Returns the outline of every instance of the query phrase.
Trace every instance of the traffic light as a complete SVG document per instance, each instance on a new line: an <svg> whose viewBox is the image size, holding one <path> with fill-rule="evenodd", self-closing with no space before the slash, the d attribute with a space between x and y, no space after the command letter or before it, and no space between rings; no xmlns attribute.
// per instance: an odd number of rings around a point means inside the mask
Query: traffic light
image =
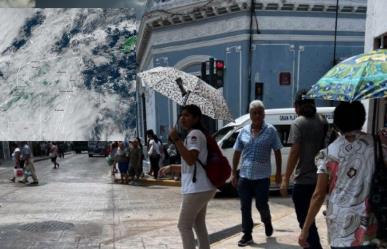
<svg viewBox="0 0 387 249"><path fill-rule="evenodd" d="M216 88L218 88L223 87L224 83L224 61L222 60L215 60L214 58L210 58L208 61L202 62L201 67L201 79L206 82L210 85Z"/></svg>
<svg viewBox="0 0 387 249"><path fill-rule="evenodd" d="M215 76L215 87L218 88L223 87L224 83L224 61L222 60L216 60L215 63L215 67L216 71Z"/></svg>

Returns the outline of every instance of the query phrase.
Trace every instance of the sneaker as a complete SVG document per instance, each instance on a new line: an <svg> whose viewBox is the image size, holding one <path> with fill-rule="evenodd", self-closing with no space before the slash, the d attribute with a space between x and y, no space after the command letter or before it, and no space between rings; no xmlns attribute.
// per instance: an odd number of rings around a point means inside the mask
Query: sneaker
<svg viewBox="0 0 387 249"><path fill-rule="evenodd" d="M11 182L15 182L15 178L10 178L9 181Z"/></svg>
<svg viewBox="0 0 387 249"><path fill-rule="evenodd" d="M37 181L33 181L35 182L30 183L30 185L38 185L40 183Z"/></svg>
<svg viewBox="0 0 387 249"><path fill-rule="evenodd" d="M251 235L244 234L241 239L241 240L238 241L238 245L239 247L243 247L253 243L253 240Z"/></svg>
<svg viewBox="0 0 387 249"><path fill-rule="evenodd" d="M17 182L25 184L28 183L28 182L24 180L20 180Z"/></svg>
<svg viewBox="0 0 387 249"><path fill-rule="evenodd" d="M265 233L267 237L270 237L273 233L273 229L271 221L270 222L264 223L265 227Z"/></svg>

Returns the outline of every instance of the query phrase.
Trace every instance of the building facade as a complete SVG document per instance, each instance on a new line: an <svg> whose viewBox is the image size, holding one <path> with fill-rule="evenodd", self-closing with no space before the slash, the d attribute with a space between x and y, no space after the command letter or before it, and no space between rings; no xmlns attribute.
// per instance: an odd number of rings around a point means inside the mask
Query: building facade
<svg viewBox="0 0 387 249"><path fill-rule="evenodd" d="M365 42L365 52L368 52L372 50L382 48L387 49L387 16L385 13L387 9L387 1L383 0L368 0L367 7L366 31ZM362 101L367 107L368 114L366 130L369 132L376 131L382 128L387 128L387 101L384 99L378 99L375 104L373 100L369 101Z"/></svg>
<svg viewBox="0 0 387 249"><path fill-rule="evenodd" d="M200 76L201 63L211 57L225 61L225 71L223 93L234 117L239 117L247 112L249 102L254 99L262 99L267 108L283 108L292 106L294 96L297 90L310 87L314 83L338 61L364 51L366 8L367 0L341 0L336 17L336 0L256 0L253 6L251 0L212 1L166 0L160 1L148 1L146 12L140 25L137 44L137 60L139 72L158 66L173 67ZM145 129L153 129L165 139L169 128L175 124L178 113L178 107L166 98L143 87L143 83L137 80L138 134L143 137ZM216 121L218 129L225 124L221 121Z"/></svg>

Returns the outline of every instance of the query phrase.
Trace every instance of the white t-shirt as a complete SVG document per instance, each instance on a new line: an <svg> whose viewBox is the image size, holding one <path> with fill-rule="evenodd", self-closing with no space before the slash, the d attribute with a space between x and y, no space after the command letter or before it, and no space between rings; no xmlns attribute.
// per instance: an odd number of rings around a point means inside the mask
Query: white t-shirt
<svg viewBox="0 0 387 249"><path fill-rule="evenodd" d="M150 155L160 155L160 152L159 143L155 142L155 140L151 139L149 142L149 149L150 147L148 154L148 155L152 156Z"/></svg>
<svg viewBox="0 0 387 249"><path fill-rule="evenodd" d="M185 194L203 192L214 190L217 188L212 184L208 178L205 171L198 161L196 164L196 181L195 183L192 181L194 173L194 165L190 166L182 157L182 167L181 171L182 177L182 193ZM198 159L204 164L206 163L208 154L207 147L207 143L205 135L199 130L191 130L187 136L184 142L185 147L189 150L195 150L199 152Z"/></svg>

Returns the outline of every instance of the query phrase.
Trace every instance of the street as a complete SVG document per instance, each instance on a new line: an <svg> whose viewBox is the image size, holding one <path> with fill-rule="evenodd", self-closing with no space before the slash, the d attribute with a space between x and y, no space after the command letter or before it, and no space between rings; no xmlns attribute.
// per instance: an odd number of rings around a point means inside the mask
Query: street
<svg viewBox="0 0 387 249"><path fill-rule="evenodd" d="M55 170L49 160L39 161L35 165L40 184L36 186L26 186L20 183L10 183L8 179L12 173L12 167L0 166L0 249L34 249L52 248L64 249L71 248L152 249L158 249L162 248L177 249L182 248L181 240L176 226L181 198L180 193L180 188L164 186L132 186L117 184L113 184L109 169L104 158L100 157L89 158L86 154L71 154L59 160L60 168ZM212 248L237 248L236 244L240 237L240 207L238 198L216 198L209 203L207 214L207 222ZM273 217L274 233L273 238L268 239L264 236L263 227L259 225L254 229L255 248L297 248L297 237L299 231L290 198L274 197L269 201ZM326 230L322 215L318 221L324 244L326 244ZM260 220L258 213L254 208L254 220L258 225Z"/></svg>

